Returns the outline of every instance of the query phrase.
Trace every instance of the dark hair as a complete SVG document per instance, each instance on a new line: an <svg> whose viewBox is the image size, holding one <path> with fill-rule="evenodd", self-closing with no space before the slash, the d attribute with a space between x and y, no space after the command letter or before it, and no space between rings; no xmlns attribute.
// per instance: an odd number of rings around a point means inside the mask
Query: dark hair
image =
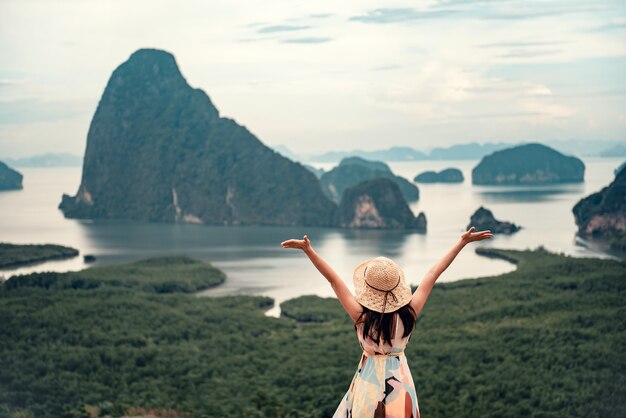
<svg viewBox="0 0 626 418"><path fill-rule="evenodd" d="M394 332L397 319L399 317L403 324L404 329L403 338L409 335L412 331L416 323L417 315L413 308L408 303L394 312L382 313L374 311L362 305L363 310L354 325L356 331L359 323L363 322L363 338L369 337L378 344L382 341L383 343L387 342L391 345L391 339L395 337Z"/></svg>

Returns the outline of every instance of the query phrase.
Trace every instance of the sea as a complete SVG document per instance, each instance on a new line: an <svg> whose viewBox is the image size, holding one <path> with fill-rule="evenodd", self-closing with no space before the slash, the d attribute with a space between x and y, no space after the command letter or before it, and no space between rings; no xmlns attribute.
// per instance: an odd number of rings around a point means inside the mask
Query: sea
<svg viewBox="0 0 626 418"><path fill-rule="evenodd" d="M280 247L282 241L307 234L316 251L326 259L352 290L352 269L364 259L381 255L391 258L403 268L409 283L418 284L423 276L454 244L468 226L471 214L481 206L491 210L496 218L521 225L522 229L511 236L496 234L493 238L467 245L440 278L441 282L498 275L516 269L510 262L478 256L474 250L480 246L513 249L532 249L542 246L551 251L578 257L623 258L623 254L610 252L599 244L587 242L577 237L572 207L582 198L607 186L614 179L614 171L624 160L620 158L583 158L586 167L584 183L537 186L476 186L471 184L471 170L479 161L413 161L388 163L393 172L410 180L423 171L456 167L464 173L465 182L457 184L419 184L420 200L410 205L414 213L424 212L427 219L427 233L384 230L356 230L333 228L250 226L223 226L108 220L101 221L66 219L58 208L63 193L75 194L80 182L82 167L22 168L24 190L0 192L0 242L19 243L52 243L78 248L81 256L66 260L51 261L12 269L0 270L0 280L18 274L46 271L74 271L97 265L126 262L161 255L183 254L210 262L227 274L227 281L218 287L197 293L198 297L232 295L265 295L275 299L275 305L266 315L279 316L281 301L303 295L334 296L331 286L300 251ZM333 163L311 163L316 168L332 169ZM95 263L85 264L82 257L88 254L96 256Z"/></svg>

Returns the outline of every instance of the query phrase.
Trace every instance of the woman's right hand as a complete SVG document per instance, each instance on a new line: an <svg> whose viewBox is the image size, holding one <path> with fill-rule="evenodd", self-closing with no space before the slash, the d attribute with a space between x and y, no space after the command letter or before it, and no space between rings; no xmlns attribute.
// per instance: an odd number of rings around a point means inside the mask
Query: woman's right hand
<svg viewBox="0 0 626 418"><path fill-rule="evenodd" d="M461 235L461 241L466 244L471 242L485 240L483 239L488 239L494 237L490 230L486 230L475 232L475 227L471 226L468 231L467 231Z"/></svg>
<svg viewBox="0 0 626 418"><path fill-rule="evenodd" d="M309 240L306 234L305 234L302 240L292 239L282 242L281 245L284 248L291 248L300 249L305 252L310 251L312 248Z"/></svg>

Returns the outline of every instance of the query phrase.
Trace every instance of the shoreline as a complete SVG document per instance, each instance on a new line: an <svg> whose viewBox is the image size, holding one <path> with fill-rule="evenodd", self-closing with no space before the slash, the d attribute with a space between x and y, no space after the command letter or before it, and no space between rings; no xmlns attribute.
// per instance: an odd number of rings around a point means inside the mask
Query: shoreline
<svg viewBox="0 0 626 418"><path fill-rule="evenodd" d="M70 259L76 257L80 254L79 250L75 248L56 244L16 244L5 242L0 242L0 273L5 271L16 270L23 267L32 266L45 263L49 261L54 261Z"/></svg>

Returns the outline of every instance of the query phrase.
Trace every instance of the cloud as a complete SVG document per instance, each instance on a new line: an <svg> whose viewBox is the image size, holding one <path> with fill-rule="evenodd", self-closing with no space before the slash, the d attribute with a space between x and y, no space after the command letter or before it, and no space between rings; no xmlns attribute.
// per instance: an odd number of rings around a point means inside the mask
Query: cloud
<svg viewBox="0 0 626 418"><path fill-rule="evenodd" d="M13 86L19 82L17 80L5 79L0 79L0 88L5 88Z"/></svg>
<svg viewBox="0 0 626 418"><path fill-rule="evenodd" d="M314 19L319 19L328 18L334 16L334 14L330 13L318 13L314 14L311 14L306 17Z"/></svg>
<svg viewBox="0 0 626 418"><path fill-rule="evenodd" d="M573 13L580 13L604 11L609 7L591 2L579 4L545 2L536 4L523 2L519 2L513 7L507 7L511 2L492 2L488 1L479 6L471 2L457 1L453 3L467 7L447 8L431 7L426 9L404 8L379 8L368 11L364 14L352 16L349 20L363 23L376 24L408 23L427 20L459 18L493 20L527 20Z"/></svg>
<svg viewBox="0 0 626 418"><path fill-rule="evenodd" d="M408 115L423 122L438 124L453 121L461 123L466 120L496 118L500 120L514 119L534 126L549 123L554 120L563 120L575 114L574 110L559 102L559 98L555 97L550 87L541 83L522 81L512 81L496 77L491 77L478 70L474 71L435 61L427 63L409 77L398 77L375 86L370 92L370 98L381 108L394 110Z"/></svg>
<svg viewBox="0 0 626 418"><path fill-rule="evenodd" d="M315 44L324 43L328 42L332 40L332 38L324 37L302 37L300 38L293 38L283 39L279 42L283 43L304 44Z"/></svg>
<svg viewBox="0 0 626 418"><path fill-rule="evenodd" d="M482 44L478 45L479 48L505 48L509 47L516 48L527 47L542 46L546 46L561 45L567 43L562 41L511 41L509 42L498 42L494 43Z"/></svg>
<svg viewBox="0 0 626 418"><path fill-rule="evenodd" d="M559 45L567 44L569 42L559 41L504 41L502 42L498 42L482 44L478 45L478 48L485 49L502 49L503 52L494 56L498 58L533 58L545 56L552 56L557 55L563 52L563 50L555 48L545 49L542 47L552 47Z"/></svg>
<svg viewBox="0 0 626 418"><path fill-rule="evenodd" d="M503 58L532 58L544 56L556 55L562 52L560 49L542 50L514 49L506 53L498 55L498 57Z"/></svg>
<svg viewBox="0 0 626 418"><path fill-rule="evenodd" d="M63 101L59 102L53 101L43 101L39 99L21 99L23 100L0 101L0 125L8 125L27 124L39 122L45 122L56 121L73 118L84 115L88 111L92 111L88 103L72 101Z"/></svg>
<svg viewBox="0 0 626 418"><path fill-rule="evenodd" d="M619 18L614 18L609 21L609 23L595 27L590 30L592 32L606 32L611 31L622 30L626 29L626 17L617 17Z"/></svg>
<svg viewBox="0 0 626 418"><path fill-rule="evenodd" d="M286 32L297 31L311 28L310 26L300 25L284 25L278 24L280 25L275 25L265 26L257 30L258 33L269 33Z"/></svg>
<svg viewBox="0 0 626 418"><path fill-rule="evenodd" d="M504 112L482 113L467 114L452 116L449 117L449 119L458 120L462 120L467 119L471 120L480 119L491 119L500 118L498 119L507 118L518 118L539 117L545 115L540 112L522 111L517 112Z"/></svg>
<svg viewBox="0 0 626 418"><path fill-rule="evenodd" d="M363 23L382 24L398 23L414 21L418 20L446 18L453 17L461 13L461 11L455 10L431 10L421 11L410 8L379 8L367 12L363 15L359 15L350 17L349 20Z"/></svg>
<svg viewBox="0 0 626 418"><path fill-rule="evenodd" d="M402 66L400 65L385 65L372 68L371 72L372 71L386 71L398 69L402 68Z"/></svg>

